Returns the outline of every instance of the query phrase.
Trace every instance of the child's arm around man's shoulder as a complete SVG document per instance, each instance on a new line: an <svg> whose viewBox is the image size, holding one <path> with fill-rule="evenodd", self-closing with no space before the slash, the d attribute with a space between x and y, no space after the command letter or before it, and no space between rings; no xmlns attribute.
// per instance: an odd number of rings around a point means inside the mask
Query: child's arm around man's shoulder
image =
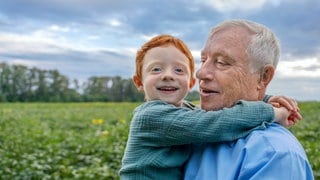
<svg viewBox="0 0 320 180"><path fill-rule="evenodd" d="M259 128L266 128L265 123L271 122L274 118L274 111L272 105L259 101L252 102L244 101L239 101L233 108L227 108L217 111L205 111L197 108L189 102L184 105L189 108L183 108L175 106L159 100L153 100L145 103L138 107L135 111L132 124L131 125L131 129L138 138L142 138L148 145L155 146L166 146L188 144L198 142L213 142L230 141L245 136L254 129ZM193 108L196 110L191 110Z"/></svg>

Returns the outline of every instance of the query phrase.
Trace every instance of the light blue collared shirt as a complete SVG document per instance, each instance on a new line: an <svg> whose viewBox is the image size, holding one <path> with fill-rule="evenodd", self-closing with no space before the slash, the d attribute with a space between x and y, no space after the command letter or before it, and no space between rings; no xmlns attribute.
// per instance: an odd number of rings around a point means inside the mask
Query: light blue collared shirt
<svg viewBox="0 0 320 180"><path fill-rule="evenodd" d="M313 173L304 150L296 138L285 128L273 122L266 130L255 130L246 137L231 142L194 145L194 150L186 166L185 173L185 180L198 180L203 179L207 180L211 179L218 180L232 180L236 179L243 180L254 179L261 180L259 179L294 180L305 180L314 179Z"/></svg>

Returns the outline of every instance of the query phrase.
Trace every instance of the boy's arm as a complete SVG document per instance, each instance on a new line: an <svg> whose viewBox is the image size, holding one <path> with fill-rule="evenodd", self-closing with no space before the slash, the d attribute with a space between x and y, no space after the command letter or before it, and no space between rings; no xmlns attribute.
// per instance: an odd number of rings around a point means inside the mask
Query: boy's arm
<svg viewBox="0 0 320 180"><path fill-rule="evenodd" d="M151 101L139 108L134 117L134 122L131 127L136 134L137 138L141 139L146 145L155 146L165 146L187 144L198 142L217 142L234 140L247 135L250 132L255 129L265 128L265 123L270 122L274 119L274 111L271 105L260 101L252 102L242 101L238 101L235 106L231 108L227 108L217 111L189 110L185 108L179 108L161 101Z"/></svg>

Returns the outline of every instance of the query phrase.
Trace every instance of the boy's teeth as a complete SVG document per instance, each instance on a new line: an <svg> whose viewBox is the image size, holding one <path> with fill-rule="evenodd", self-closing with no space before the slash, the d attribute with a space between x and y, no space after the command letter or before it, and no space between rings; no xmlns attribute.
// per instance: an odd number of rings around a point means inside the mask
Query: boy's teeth
<svg viewBox="0 0 320 180"><path fill-rule="evenodd" d="M165 87L161 88L157 88L160 90L167 91L172 91L177 90L177 88L171 87Z"/></svg>

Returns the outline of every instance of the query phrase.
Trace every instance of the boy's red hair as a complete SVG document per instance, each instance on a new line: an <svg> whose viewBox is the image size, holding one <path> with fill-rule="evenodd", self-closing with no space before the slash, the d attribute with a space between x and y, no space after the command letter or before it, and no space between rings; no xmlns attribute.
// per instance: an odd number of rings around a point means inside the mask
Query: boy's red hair
<svg viewBox="0 0 320 180"><path fill-rule="evenodd" d="M194 59L189 49L185 43L181 40L170 35L159 35L154 37L143 45L137 52L136 57L136 67L135 76L142 81L142 70L144 58L147 51L153 48L157 47L173 45L174 46L178 49L188 58L189 62L190 69L191 75L190 79L192 82L194 71Z"/></svg>

